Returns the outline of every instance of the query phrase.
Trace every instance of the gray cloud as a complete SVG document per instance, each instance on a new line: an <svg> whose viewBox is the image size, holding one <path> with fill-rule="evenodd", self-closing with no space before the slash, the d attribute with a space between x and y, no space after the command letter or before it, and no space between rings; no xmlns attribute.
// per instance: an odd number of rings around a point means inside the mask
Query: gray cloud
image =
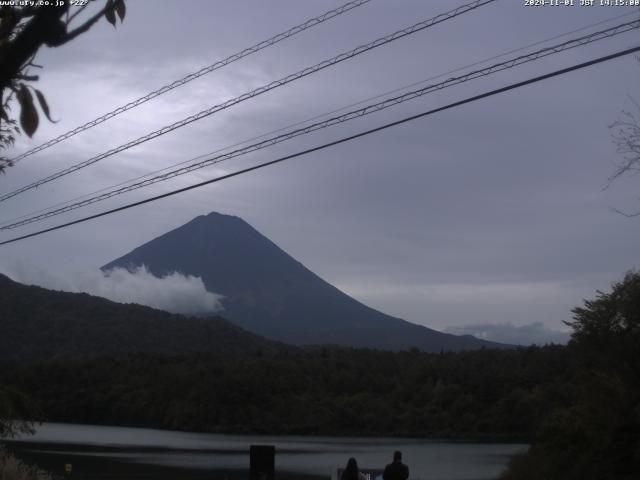
<svg viewBox="0 0 640 480"><path fill-rule="evenodd" d="M456 327L454 326L445 328L445 332L460 335L472 335L478 338L502 343L527 346L526 345L564 344L568 342L570 336L569 332L556 330L545 327L542 322L537 322L519 326L508 323L500 324L478 324Z"/></svg>
<svg viewBox="0 0 640 480"><path fill-rule="evenodd" d="M395 316L443 330L452 325L543 322L546 327L559 329L572 308L638 265L639 222L611 213L609 206L632 210L637 202L638 182L622 182L602 191L616 158L607 127L629 103L626 94L637 92L640 69L634 59L622 59L450 111L280 165L136 209L1 248L0 256L38 265L45 272L88 271L201 214L216 211L239 215L308 267L362 301ZM2 204L2 220L52 204L416 81L625 12L597 7L525 8L522 2L499 2L261 96ZM125 22L115 30L104 20L77 41L60 48L42 50L37 61L43 65L40 84L59 123L43 122L33 141L22 136L16 144L17 153L171 81L342 3L289 1L228 3L192 0L188 6L168 0L152 10L143 2L131 2ZM385 34L452 8L451 0L375 2L180 88L19 164L0 179L0 190L8 191L239 94ZM588 47L576 49L525 67L452 88L384 112L143 190L82 210L87 215L312 146L497 87L629 46L635 32ZM56 224L58 220L0 234L1 240ZM81 211L57 219L77 219Z"/></svg>
<svg viewBox="0 0 640 480"><path fill-rule="evenodd" d="M116 268L103 273L99 270L59 274L20 264L5 270L12 279L21 283L35 285L50 289L71 292L82 292L101 297L120 303L135 303L175 313L188 314L196 314L223 310L220 301L223 296L207 291L201 278L174 272L161 278L156 277L147 270L146 266L142 266L132 271L120 268Z"/></svg>

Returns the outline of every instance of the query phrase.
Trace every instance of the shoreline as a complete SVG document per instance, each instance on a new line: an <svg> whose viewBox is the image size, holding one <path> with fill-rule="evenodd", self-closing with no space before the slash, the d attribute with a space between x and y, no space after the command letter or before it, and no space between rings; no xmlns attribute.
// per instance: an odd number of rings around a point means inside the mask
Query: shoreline
<svg viewBox="0 0 640 480"><path fill-rule="evenodd" d="M97 455L69 453L61 462L62 452L58 451L40 452L35 453L29 450L15 449L7 445L6 451L25 463L30 465L34 465L50 474L55 478L63 476L65 463L71 463L73 467L73 476L85 480L98 480L124 478L128 480L148 479L152 478L162 480L200 480L205 478L209 479L234 480L246 480L249 473L249 468L197 468L190 466L181 467L134 462L117 457L108 457ZM284 480L325 480L331 478L331 471L325 475L314 475L277 469L278 478Z"/></svg>
<svg viewBox="0 0 640 480"><path fill-rule="evenodd" d="M117 424L95 423L84 423L43 420L45 421L32 422L36 429L40 425L57 425L87 427L128 428L161 432L182 433L191 433L207 435L215 435L241 437L243 436L277 438L281 437L318 438L326 437L346 439L354 438L392 440L409 440L438 443L476 443L499 444L503 443L516 444L530 444L532 440L524 436L512 435L484 434L457 436L440 435L436 436L420 436L400 433L353 432L334 432L328 431L319 433L315 432L285 431L274 433L244 429L218 430L193 430L164 428L160 426L148 426L141 424ZM4 440L15 442L28 441L29 436L24 439L18 439ZM53 443L48 441L46 443Z"/></svg>

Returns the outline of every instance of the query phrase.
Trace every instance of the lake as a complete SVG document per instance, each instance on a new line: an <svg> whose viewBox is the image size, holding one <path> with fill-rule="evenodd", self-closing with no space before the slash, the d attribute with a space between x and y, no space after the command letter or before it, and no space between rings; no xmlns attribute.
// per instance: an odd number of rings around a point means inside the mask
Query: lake
<svg viewBox="0 0 640 480"><path fill-rule="evenodd" d="M297 436L263 436L208 434L134 428L46 423L39 426L35 435L20 437L9 443L9 449L25 460L36 463L56 474L62 474L64 463L73 464L73 480L115 480L151 478L188 480L193 479L248 479L249 457L249 445L260 444L274 445L276 449L276 478L281 479L296 479L329 478L336 467L345 465L349 457L354 456L361 467L382 468L390 462L394 450L402 450L404 462L410 467L410 479L437 480L481 480L497 478L508 462L509 456L527 448L525 444L499 443L470 443L412 439Z"/></svg>

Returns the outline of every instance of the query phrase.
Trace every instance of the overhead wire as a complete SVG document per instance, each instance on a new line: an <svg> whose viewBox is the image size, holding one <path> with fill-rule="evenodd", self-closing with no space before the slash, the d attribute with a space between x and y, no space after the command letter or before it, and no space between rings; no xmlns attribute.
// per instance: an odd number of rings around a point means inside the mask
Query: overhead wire
<svg viewBox="0 0 640 480"><path fill-rule="evenodd" d="M399 92L451 74L459 72L506 56L515 53L561 38L616 20L638 14L634 12L627 12L560 34L511 50L495 55L491 57L444 72L413 83L409 84L348 104L336 109L269 131L199 155L144 174L73 198L65 201L12 218L0 222L0 227L7 224L92 196L160 173L230 149L286 130L345 110L349 108Z"/></svg>
<svg viewBox="0 0 640 480"><path fill-rule="evenodd" d="M220 104L214 106L143 136L102 153L89 159L57 172L30 184L0 196L0 202L5 201L15 196L87 167L106 158L158 137L247 100L339 63L371 50L408 36L496 1L497 0L476 0L470 3L459 6L449 11L395 32L311 66L272 82Z"/></svg>
<svg viewBox="0 0 640 480"><path fill-rule="evenodd" d="M9 230L65 213L141 188L204 168L243 155L331 126L368 115L433 92L534 61L574 48L608 38L640 28L640 19L621 24L555 45L548 47L476 70L457 77L452 77L440 83L428 85L420 89L404 93L344 114L272 137L257 143L186 166L119 188L115 188L105 193L71 203L59 208L51 207L44 212L10 223L6 222L0 226L0 230Z"/></svg>
<svg viewBox="0 0 640 480"><path fill-rule="evenodd" d="M637 15L637 12L627 12L592 23L573 30L569 31L511 50L435 75L422 80L405 85L340 107L288 125L239 141L170 165L123 181L55 204L8 219L0 221L0 229L4 225L80 200L157 174L188 163L194 162L200 159L286 130L290 128L302 125L317 119L326 117L355 106L361 105L369 101L375 100L442 77L515 53L564 37L604 24L627 17Z"/></svg>
<svg viewBox="0 0 640 480"><path fill-rule="evenodd" d="M566 32L511 50L441 73L413 83L409 84L348 104L336 109L269 131L199 155L173 164L123 181L55 204L50 206L23 214L0 222L0 227L7 224L92 196L157 174L188 163L194 162L200 159L286 130L345 110L352 107L393 94L460 71L468 69L511 54L520 52L545 43L607 23L637 14L636 12L627 12Z"/></svg>
<svg viewBox="0 0 640 480"><path fill-rule="evenodd" d="M96 126L112 118L147 102L159 96L232 63L298 34L363 5L372 0L353 0L313 18L309 19L302 23L231 55L210 65L204 67L181 78L159 88L141 97L100 116L52 139L8 160L14 164L21 160Z"/></svg>
<svg viewBox="0 0 640 480"><path fill-rule="evenodd" d="M81 223L149 203L210 184L215 183L302 156L353 140L440 112L519 88L558 76L640 51L640 45L591 60L515 83L433 109L392 122L355 134L289 155L265 162L231 173L139 201L92 215L0 242L0 246L9 244Z"/></svg>

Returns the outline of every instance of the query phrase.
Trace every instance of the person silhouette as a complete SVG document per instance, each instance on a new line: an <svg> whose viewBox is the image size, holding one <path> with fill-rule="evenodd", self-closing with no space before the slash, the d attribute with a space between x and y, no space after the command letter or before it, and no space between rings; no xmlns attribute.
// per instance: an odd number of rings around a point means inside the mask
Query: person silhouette
<svg viewBox="0 0 640 480"><path fill-rule="evenodd" d="M340 480L366 480L365 475L360 472L358 466L356 459L352 456L348 461L346 467L343 471Z"/></svg>
<svg viewBox="0 0 640 480"><path fill-rule="evenodd" d="M383 476L383 480L407 480L409 476L409 469L406 465L402 463L402 453L399 451L395 451L393 457L393 462L387 465L384 470Z"/></svg>

